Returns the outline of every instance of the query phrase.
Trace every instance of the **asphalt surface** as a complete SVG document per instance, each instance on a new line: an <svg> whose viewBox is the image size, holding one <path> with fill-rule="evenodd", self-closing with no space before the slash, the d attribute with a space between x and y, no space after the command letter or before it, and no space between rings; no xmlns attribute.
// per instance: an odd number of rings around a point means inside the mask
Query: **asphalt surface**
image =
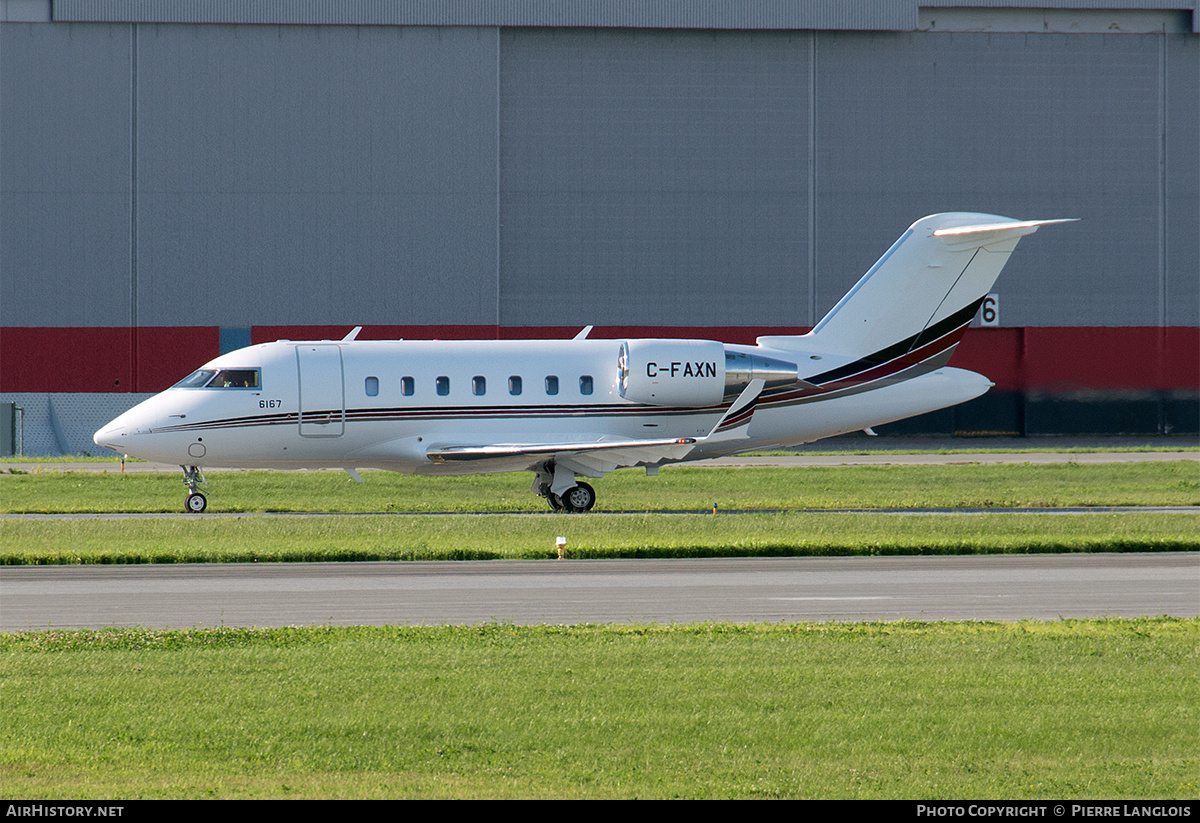
<svg viewBox="0 0 1200 823"><path fill-rule="evenodd" d="M523 624L852 621L911 619L1005 621L1095 617L1200 616L1200 553L1018 556L692 559L642 560L245 564L136 566L0 567L0 631L126 626L176 627L519 623Z"/></svg>

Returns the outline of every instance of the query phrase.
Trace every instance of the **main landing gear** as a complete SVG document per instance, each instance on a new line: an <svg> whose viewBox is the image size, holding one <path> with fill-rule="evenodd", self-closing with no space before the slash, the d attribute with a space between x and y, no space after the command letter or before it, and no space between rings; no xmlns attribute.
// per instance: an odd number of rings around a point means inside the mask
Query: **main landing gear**
<svg viewBox="0 0 1200 823"><path fill-rule="evenodd" d="M200 513L206 510L207 504L206 496L197 490L197 484L207 485L202 472L197 466L180 466L184 471L184 482L188 488L188 495L185 502L185 513Z"/></svg>
<svg viewBox="0 0 1200 823"><path fill-rule="evenodd" d="M552 510L556 512L583 513L591 510L596 502L595 489L585 482L575 480L573 472L561 466L556 466L553 462L537 466L533 486L533 491L540 496L546 498ZM567 488L557 495L551 488L556 485Z"/></svg>
<svg viewBox="0 0 1200 823"><path fill-rule="evenodd" d="M556 511L562 511L570 513L583 513L592 509L596 500L596 494L592 486L584 482L579 482L560 496L549 492L550 507Z"/></svg>

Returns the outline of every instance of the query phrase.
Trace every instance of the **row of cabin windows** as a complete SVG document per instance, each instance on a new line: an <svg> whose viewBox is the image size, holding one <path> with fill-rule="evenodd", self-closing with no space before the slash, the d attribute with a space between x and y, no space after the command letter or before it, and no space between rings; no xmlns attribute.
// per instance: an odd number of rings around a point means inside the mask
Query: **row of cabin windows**
<svg viewBox="0 0 1200 823"><path fill-rule="evenodd" d="M472 394L476 396L485 396L487 389L486 377L477 375L472 378L471 383ZM369 375L365 380L365 394L372 397L378 396L380 386L379 377ZM508 378L508 391L511 396L520 396L523 391L523 378L515 375ZM579 390L581 395L592 395L594 388L593 376L584 375L579 377ZM450 378L446 376L438 376L435 382L436 393L440 396L448 396L450 391ZM545 393L552 396L559 394L559 378L553 374L545 377ZM415 379L410 376L403 376L400 382L402 396L412 396L415 392Z"/></svg>

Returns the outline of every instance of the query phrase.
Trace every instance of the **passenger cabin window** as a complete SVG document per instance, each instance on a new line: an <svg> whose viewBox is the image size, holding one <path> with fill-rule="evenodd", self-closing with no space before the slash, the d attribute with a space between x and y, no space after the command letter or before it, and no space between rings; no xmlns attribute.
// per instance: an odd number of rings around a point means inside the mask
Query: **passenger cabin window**
<svg viewBox="0 0 1200 823"><path fill-rule="evenodd" d="M410 376L405 376L401 378L401 394L404 396L412 396L414 393L415 385L414 378Z"/></svg>
<svg viewBox="0 0 1200 823"><path fill-rule="evenodd" d="M557 376L547 376L545 379L545 389L547 395L557 395L559 390L559 382Z"/></svg>
<svg viewBox="0 0 1200 823"><path fill-rule="evenodd" d="M522 393L522 377L513 375L508 380L508 386L510 395L517 396Z"/></svg>
<svg viewBox="0 0 1200 823"><path fill-rule="evenodd" d="M368 376L365 380L365 392L367 396L374 397L378 395L379 391L379 381L378 377L372 376Z"/></svg>
<svg viewBox="0 0 1200 823"><path fill-rule="evenodd" d="M583 395L589 395L593 394L593 378L589 375L584 375L579 378L579 383L580 393Z"/></svg>
<svg viewBox="0 0 1200 823"><path fill-rule="evenodd" d="M436 378L436 391L439 396L447 396L449 393L450 385L449 376L440 376Z"/></svg>
<svg viewBox="0 0 1200 823"><path fill-rule="evenodd" d="M486 378L482 376L475 376L472 380L472 393L476 396L482 396L486 394Z"/></svg>

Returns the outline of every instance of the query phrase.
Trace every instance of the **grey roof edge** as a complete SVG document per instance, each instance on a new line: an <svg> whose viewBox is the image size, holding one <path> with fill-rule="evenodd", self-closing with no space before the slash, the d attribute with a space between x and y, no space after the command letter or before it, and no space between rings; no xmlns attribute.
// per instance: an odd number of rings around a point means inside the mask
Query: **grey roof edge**
<svg viewBox="0 0 1200 823"><path fill-rule="evenodd" d="M1070 10L1094 12L1099 11L1165 11L1190 13L1192 33L1200 33L1200 0L1038 0L1021 2L1021 0L919 0L917 7L927 9L975 9L980 10L1015 9L1035 11L1065 11Z"/></svg>
<svg viewBox="0 0 1200 823"><path fill-rule="evenodd" d="M382 25L735 29L912 31L918 26L917 0L737 0L496 0L53 0L53 21L70 22Z"/></svg>
<svg viewBox="0 0 1200 823"><path fill-rule="evenodd" d="M917 31L919 8L1133 10L1169 10L1191 12L1193 33L1200 32L1200 0L968 0L737 0L482 0L46 0L54 22L266 24L271 25L379 25L705 29L865 31Z"/></svg>

